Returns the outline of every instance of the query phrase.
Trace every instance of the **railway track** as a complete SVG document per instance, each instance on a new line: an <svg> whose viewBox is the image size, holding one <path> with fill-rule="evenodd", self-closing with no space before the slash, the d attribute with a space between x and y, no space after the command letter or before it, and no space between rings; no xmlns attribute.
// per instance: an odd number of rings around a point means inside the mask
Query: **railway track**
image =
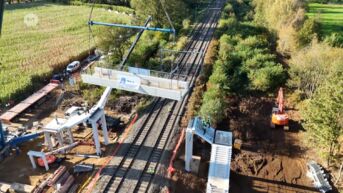
<svg viewBox="0 0 343 193"><path fill-rule="evenodd" d="M162 156L170 138L173 129L176 125L188 97L180 102L172 101L167 99L155 98L148 113L144 117L140 129L131 136L126 142L119 155L113 158L108 166L104 171L96 187L92 192L148 192L152 181L158 168ZM208 8L207 13L205 17L205 21L197 25L191 34L192 37L185 49L196 53L186 53L180 54L177 60L179 63L179 68L176 74L187 75L183 77L193 85L203 62L204 54L207 49L220 16L220 11L224 1L222 0L216 0L213 8Z"/></svg>

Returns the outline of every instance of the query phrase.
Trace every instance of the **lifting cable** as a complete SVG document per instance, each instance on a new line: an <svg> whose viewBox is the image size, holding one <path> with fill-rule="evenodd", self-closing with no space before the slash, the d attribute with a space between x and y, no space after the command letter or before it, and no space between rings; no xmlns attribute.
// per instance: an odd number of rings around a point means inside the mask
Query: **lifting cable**
<svg viewBox="0 0 343 193"><path fill-rule="evenodd" d="M173 45L177 44L176 43L176 31L172 21L166 9L166 8L163 3L162 0L159 0L159 1L166 16L171 27L173 31ZM171 66L171 68L173 67L173 63L175 63L176 57L176 55L174 51L173 53L173 60ZM178 64L175 68L175 69L171 69L171 71L170 75L171 77L174 72L175 71L179 68ZM161 50L161 55L163 51L164 50Z"/></svg>
<svg viewBox="0 0 343 193"><path fill-rule="evenodd" d="M93 26L89 25L88 24L89 34L89 55L91 55L91 42L93 39L93 43L96 47L96 44L92 28L91 27ZM95 4L95 0L93 0L91 10L89 15L89 19L88 22L90 22L91 21L94 8Z"/></svg>
<svg viewBox="0 0 343 193"><path fill-rule="evenodd" d="M167 18L169 23L173 30L173 42L175 45L176 35L176 31L169 15L162 1L163 0L159 0L160 3L165 14Z"/></svg>
<svg viewBox="0 0 343 193"><path fill-rule="evenodd" d="M171 27L173 32L173 43L175 46L176 36L176 31L172 21L162 0L159 0L159 1L164 12ZM88 26L89 30L89 55L91 55L91 43L93 39L93 43L96 47L96 44L94 35L91 24ZM93 0L91 10L89 16L88 23L91 23L94 9L95 5L95 0ZM121 65L121 68L124 66L127 59L127 57ZM141 34L144 30L140 32ZM147 26L147 23L146 24Z"/></svg>

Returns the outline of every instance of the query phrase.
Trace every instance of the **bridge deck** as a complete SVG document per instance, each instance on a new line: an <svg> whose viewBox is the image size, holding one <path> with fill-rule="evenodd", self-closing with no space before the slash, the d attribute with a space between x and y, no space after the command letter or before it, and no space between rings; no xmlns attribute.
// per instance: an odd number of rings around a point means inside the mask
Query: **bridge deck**
<svg viewBox="0 0 343 193"><path fill-rule="evenodd" d="M146 70L145 73L138 73L115 70L97 67L95 67L94 73L84 73L81 75L84 82L90 84L102 86L109 87L122 90L159 97L166 98L179 101L186 95L189 89L189 82L183 81L176 79L171 79L167 77L159 77L150 75L149 70Z"/></svg>

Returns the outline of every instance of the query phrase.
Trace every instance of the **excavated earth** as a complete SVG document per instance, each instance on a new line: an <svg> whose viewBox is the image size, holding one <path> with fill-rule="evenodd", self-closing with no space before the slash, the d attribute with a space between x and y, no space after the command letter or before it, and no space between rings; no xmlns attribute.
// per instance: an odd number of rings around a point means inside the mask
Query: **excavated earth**
<svg viewBox="0 0 343 193"><path fill-rule="evenodd" d="M216 127L222 130L229 130L233 132L235 138L243 140L242 151L235 150L232 159L231 167L230 188L230 193L258 193L262 192L275 193L303 193L318 192L313 188L311 180L307 176L307 169L306 164L309 152L302 146L303 130L300 125L295 121L290 121L290 131L284 131L282 128L270 129L270 122L271 112L275 98L253 97L240 98L235 97L226 99L231 105L227 112L229 118ZM207 173L209 165L210 146L204 143L199 140L194 147L195 155L201 156L202 160L199 173L197 175L184 172L184 147L181 148L178 158L175 163L177 171L172 178L172 187L171 191L179 193L184 192L190 193L195 192L199 193L206 192ZM291 120L299 120L299 116L297 110L288 110Z"/></svg>

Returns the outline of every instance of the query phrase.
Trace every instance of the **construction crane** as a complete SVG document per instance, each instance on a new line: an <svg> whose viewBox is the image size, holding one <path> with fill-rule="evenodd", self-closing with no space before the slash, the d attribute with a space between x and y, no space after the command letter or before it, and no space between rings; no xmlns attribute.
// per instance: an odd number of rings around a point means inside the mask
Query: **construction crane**
<svg viewBox="0 0 343 193"><path fill-rule="evenodd" d="M15 131L17 132L10 131L6 128L9 126L5 126L0 120L0 161L1 161L11 153L9 152L13 149L17 149L17 147L21 144L34 139L38 138L42 133L43 132L28 133L24 131Z"/></svg>
<svg viewBox="0 0 343 193"><path fill-rule="evenodd" d="M3 17L5 4L5 0L0 0L0 36L1 34L2 29Z"/></svg>
<svg viewBox="0 0 343 193"><path fill-rule="evenodd" d="M272 108L272 114L271 127L274 128L277 126L281 126L282 127L286 130L289 130L289 126L288 125L289 119L288 115L285 111L284 104L284 99L283 88L281 87L278 92L276 103L277 106Z"/></svg>

